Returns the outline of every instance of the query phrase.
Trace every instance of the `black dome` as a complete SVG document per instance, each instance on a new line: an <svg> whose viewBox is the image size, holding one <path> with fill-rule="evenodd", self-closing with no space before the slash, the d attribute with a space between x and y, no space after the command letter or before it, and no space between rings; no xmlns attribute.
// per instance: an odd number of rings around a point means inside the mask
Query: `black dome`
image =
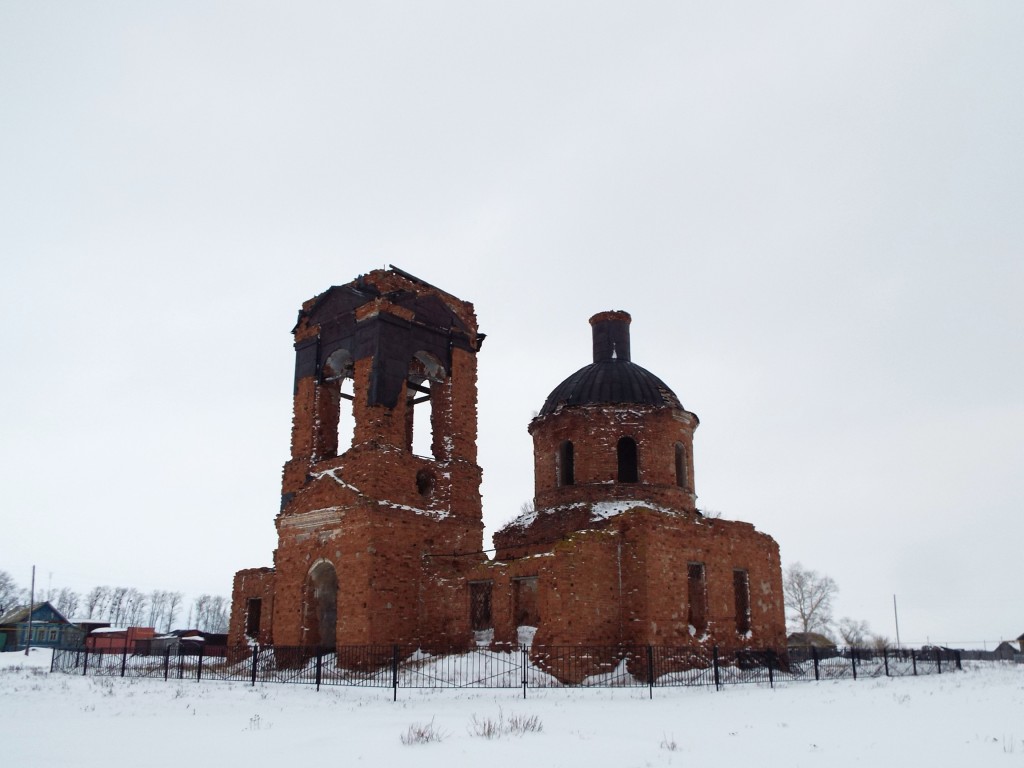
<svg viewBox="0 0 1024 768"><path fill-rule="evenodd" d="M545 416L554 412L561 406L575 406L593 404L639 404L683 409L676 394L656 376L640 366L625 359L608 359L595 362L582 368L559 384L546 399L539 415Z"/></svg>

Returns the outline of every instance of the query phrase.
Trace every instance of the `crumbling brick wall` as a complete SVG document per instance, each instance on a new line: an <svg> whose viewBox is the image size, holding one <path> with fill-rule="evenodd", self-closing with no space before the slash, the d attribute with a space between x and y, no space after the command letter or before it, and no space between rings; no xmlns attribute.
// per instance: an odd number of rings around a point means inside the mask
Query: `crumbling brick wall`
<svg viewBox="0 0 1024 768"><path fill-rule="evenodd" d="M617 310L593 316L595 362L559 385L529 427L535 443L535 509L495 534L496 557L489 561L482 551L481 470L477 465L476 356L482 342L472 306L399 270L373 272L305 302L294 330L296 357L291 455L284 468L274 568L241 570L235 577L230 636L235 644L249 639L285 646L412 644L434 652L465 650L481 642L505 648L523 640L524 627L537 626L533 643L550 645L782 647L785 635L780 562L776 542L747 523L707 519L696 508L692 438L699 421L659 379L630 361L628 314ZM429 456L416 456L412 449L415 410L429 398L432 434ZM339 413L350 407L355 424L350 442L338 434Z"/></svg>

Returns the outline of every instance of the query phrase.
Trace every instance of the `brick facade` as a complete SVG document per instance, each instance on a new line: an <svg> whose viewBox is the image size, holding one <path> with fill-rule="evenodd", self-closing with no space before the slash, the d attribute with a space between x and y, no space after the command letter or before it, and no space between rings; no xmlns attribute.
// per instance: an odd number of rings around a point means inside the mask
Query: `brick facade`
<svg viewBox="0 0 1024 768"><path fill-rule="evenodd" d="M291 457L284 467L274 567L239 571L234 583L230 640L313 647L401 643L436 650L460 650L476 644L513 645L535 633L534 644L632 644L785 647L780 558L776 542L747 523L705 518L696 507L692 437L699 422L664 383L629 359L629 315L618 310L593 316L594 362L559 384L529 427L535 446L535 510L518 518L494 535L495 558L483 554L480 470L476 463L476 355L483 341L472 306L398 269L372 272L305 302L294 330L296 359ZM430 456L413 455L413 433L430 425ZM351 408L353 433L339 435L339 416ZM429 423L416 413L429 408Z"/></svg>

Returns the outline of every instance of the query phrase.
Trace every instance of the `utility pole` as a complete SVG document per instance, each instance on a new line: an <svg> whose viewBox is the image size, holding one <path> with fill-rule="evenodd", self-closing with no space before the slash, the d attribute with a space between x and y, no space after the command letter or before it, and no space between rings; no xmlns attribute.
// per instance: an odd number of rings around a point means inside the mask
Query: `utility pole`
<svg viewBox="0 0 1024 768"><path fill-rule="evenodd" d="M900 640L898 618L897 604L896 600L896 596L894 593L893 598L894 613L896 633L897 650L901 649L900 648Z"/></svg>
<svg viewBox="0 0 1024 768"><path fill-rule="evenodd" d="M28 618L25 651L25 655L28 656L30 651L32 634L32 623L34 604L35 570L34 564L32 567L32 572L30 596L30 601L28 611Z"/></svg>

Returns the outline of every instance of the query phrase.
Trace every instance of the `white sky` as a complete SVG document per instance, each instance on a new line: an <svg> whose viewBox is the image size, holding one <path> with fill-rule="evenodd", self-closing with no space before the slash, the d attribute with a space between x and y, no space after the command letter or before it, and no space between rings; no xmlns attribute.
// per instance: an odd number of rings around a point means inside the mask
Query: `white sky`
<svg viewBox="0 0 1024 768"><path fill-rule="evenodd" d="M281 467L288 454L293 359L290 331L302 300L390 262L474 303L487 341L480 356L480 456L488 537L532 495L532 446L525 426L553 386L590 360L589 315L614 307L633 313L633 359L665 380L701 419L695 447L698 505L750 522L777 538L784 558L829 573L842 588L836 609L892 637L892 595L899 595L902 640L956 642L1016 637L1024 628L1020 597L1024 440L1024 248L1024 6L1018 2L749 2L511 3L11 2L0 4L0 489L0 566L26 585L34 562L42 580L83 590L101 583L228 594L235 569L271 564Z"/></svg>

